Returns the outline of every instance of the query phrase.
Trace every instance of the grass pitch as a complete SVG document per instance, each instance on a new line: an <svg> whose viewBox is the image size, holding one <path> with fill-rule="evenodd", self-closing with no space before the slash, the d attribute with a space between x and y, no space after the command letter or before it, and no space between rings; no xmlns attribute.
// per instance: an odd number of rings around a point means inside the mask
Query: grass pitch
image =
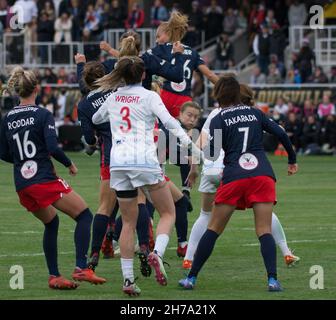
<svg viewBox="0 0 336 320"><path fill-rule="evenodd" d="M277 186L278 203L274 210L277 214L284 227L289 245L302 260L295 268L286 268L280 250L278 249L278 276L284 289L282 293L267 293L266 288L266 280L265 271L259 249L259 244L254 232L253 215L251 210L235 213L223 235L219 238L213 253L199 276L196 290L185 292L178 288L177 281L185 275L181 267L182 260L176 256L176 234L174 229L165 258L172 266L166 269L169 277L168 287L160 287L153 278L142 278L139 269L139 261L135 259L135 271L139 278L137 282L142 290L141 299L192 299L211 299L336 299L336 293L336 166L336 157L299 157L300 172L296 176L286 177L286 158L270 157L278 179ZM0 166L0 299L129 299L121 292L122 280L119 259L101 260L96 273L107 278L108 282L102 286L94 286L83 282L76 291L57 291L49 289L47 285L48 276L42 248L43 225L20 206L14 187L11 166L1 161ZM88 203L93 213L97 208L99 185L98 156L89 157L81 153L74 153L69 155L79 168L79 174L76 178L69 177L65 168L56 164L58 174L69 182L72 186ZM69 278L75 263L73 236L75 222L60 212L60 226L58 243L60 272ZM24 290L12 290L9 283L12 276L9 269L14 265L21 265L24 270ZM324 271L324 290L314 290L310 288L311 268L314 264L322 266ZM199 214L200 197L195 188L192 193L194 211L189 214L189 231ZM167 171L169 176L176 184L181 185L177 167L169 166Z"/></svg>

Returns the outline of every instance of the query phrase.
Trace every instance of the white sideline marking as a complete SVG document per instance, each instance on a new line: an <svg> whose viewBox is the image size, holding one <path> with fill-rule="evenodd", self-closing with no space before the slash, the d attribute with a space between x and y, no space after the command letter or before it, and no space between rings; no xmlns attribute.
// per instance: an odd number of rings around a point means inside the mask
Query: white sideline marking
<svg viewBox="0 0 336 320"><path fill-rule="evenodd" d="M13 235L28 234L41 234L44 232L36 231L29 231L15 232L7 231L4 231L0 232L1 234L6 235Z"/></svg>
<svg viewBox="0 0 336 320"><path fill-rule="evenodd" d="M288 243L308 243L325 242L330 242L336 241L336 239L319 239L311 240L307 239L304 239L300 240L296 240L288 241ZM258 246L261 244L259 243L250 243L246 244L241 245L243 246Z"/></svg>
<svg viewBox="0 0 336 320"><path fill-rule="evenodd" d="M4 255L0 255L0 258L4 258L21 257L31 257L44 256L44 253L22 253L18 254L14 254ZM73 254L76 252L72 251L70 252L59 252L58 255L66 255Z"/></svg>

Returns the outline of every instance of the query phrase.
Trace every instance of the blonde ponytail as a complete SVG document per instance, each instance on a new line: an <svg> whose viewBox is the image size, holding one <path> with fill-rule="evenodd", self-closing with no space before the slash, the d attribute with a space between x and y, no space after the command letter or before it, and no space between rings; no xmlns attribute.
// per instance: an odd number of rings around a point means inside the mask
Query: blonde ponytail
<svg viewBox="0 0 336 320"><path fill-rule="evenodd" d="M168 35L169 39L169 41L173 43L182 40L186 33L188 28L188 17L176 11L173 11L170 18L167 22L163 22L160 26L160 28L162 24L162 30Z"/></svg>
<svg viewBox="0 0 336 320"><path fill-rule="evenodd" d="M25 71L22 67L18 66L12 70L11 75L8 81L7 87L7 91L12 95L17 95L22 98L26 98L30 96L32 94L36 87L38 83L37 78L34 72L32 71Z"/></svg>

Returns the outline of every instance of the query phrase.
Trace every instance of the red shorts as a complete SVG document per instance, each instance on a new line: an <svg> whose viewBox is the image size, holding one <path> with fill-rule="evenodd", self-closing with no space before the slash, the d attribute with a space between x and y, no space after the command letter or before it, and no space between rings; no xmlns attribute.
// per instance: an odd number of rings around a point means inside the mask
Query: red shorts
<svg viewBox="0 0 336 320"><path fill-rule="evenodd" d="M192 98L189 96L179 95L162 89L161 91L161 95L160 95L162 100L170 114L175 118L179 117L181 107L185 102L192 101Z"/></svg>
<svg viewBox="0 0 336 320"><path fill-rule="evenodd" d="M21 205L31 212L35 212L40 209L45 208L52 204L56 201L62 198L63 194L67 194L71 192L72 188L62 179L56 180L44 183L31 185L17 192L20 200Z"/></svg>
<svg viewBox="0 0 336 320"><path fill-rule="evenodd" d="M109 165L102 164L100 168L100 176L101 180L110 180L110 169Z"/></svg>
<svg viewBox="0 0 336 320"><path fill-rule="evenodd" d="M215 198L215 204L227 204L235 207L239 210L244 210L252 207L254 203L272 202L272 203L276 204L275 181L271 178L267 176L258 176L238 180L225 184L221 184L217 190Z"/></svg>

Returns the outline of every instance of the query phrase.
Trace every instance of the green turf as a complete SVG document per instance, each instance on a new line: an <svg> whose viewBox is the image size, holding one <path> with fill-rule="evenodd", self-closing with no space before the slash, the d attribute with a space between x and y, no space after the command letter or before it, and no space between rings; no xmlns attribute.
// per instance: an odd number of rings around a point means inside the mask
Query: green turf
<svg viewBox="0 0 336 320"><path fill-rule="evenodd" d="M298 266L290 269L285 266L279 249L278 253L278 272L284 291L280 293L270 293L266 292L265 271L259 250L258 241L253 230L253 219L251 211L239 212L234 215L224 234L220 238L211 257L199 276L197 287L194 291L186 292L178 289L177 282L184 274L181 268L182 260L176 257L176 236L174 231L165 257L172 267L167 268L169 282L167 287L160 287L153 278L143 278L138 270L139 262L135 263L136 272L139 277L138 284L142 290L141 299L309 299L336 299L336 211L335 207L336 189L336 157L299 157L300 173L295 177L286 177L286 159L272 157L271 161L278 177L277 192L279 202L275 209L285 229L290 247L295 249L302 260ZM102 260L97 272L109 280L104 286L94 286L83 282L76 291L64 292L50 290L47 286L47 272L42 249L42 240L43 226L20 206L14 189L11 166L1 162L0 171L0 299L126 299L121 290L122 280L119 259ZM65 178L79 194L85 198L93 212L96 211L99 187L98 156L89 157L81 153L70 154L79 169L78 177L69 178L65 169L57 165L59 175ZM60 213L59 248L59 264L62 274L69 277L74 267L74 250L73 239L74 221ZM12 265L21 265L24 269L24 290L12 290L9 286L10 276L9 270ZM321 265L324 269L324 290L313 290L309 288L310 268L314 265ZM189 216L189 230L199 213L200 197L195 189L192 194L194 210ZM178 171L172 165L167 171L172 180L179 184Z"/></svg>

